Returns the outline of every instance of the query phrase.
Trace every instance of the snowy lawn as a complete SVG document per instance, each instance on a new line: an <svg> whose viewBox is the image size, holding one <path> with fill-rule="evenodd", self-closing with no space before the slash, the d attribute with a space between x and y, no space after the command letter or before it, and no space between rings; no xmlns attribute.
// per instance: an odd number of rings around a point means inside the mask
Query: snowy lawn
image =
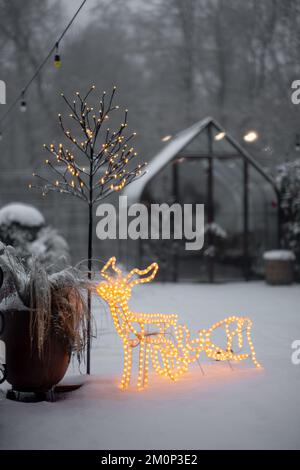
<svg viewBox="0 0 300 470"><path fill-rule="evenodd" d="M122 368L122 348L107 310L101 313L99 303L94 311L98 326L98 337L94 342L92 354L92 375L82 388L74 392L62 395L59 401L52 403L25 404L0 399L0 449L236 449L285 448L300 449L300 367L291 364L291 343L296 339L300 339L300 295L299 286L287 287L270 287L262 283L245 283L214 285L184 285L156 284L136 287L131 302L132 310L165 313L178 313L194 333L201 328L206 328L228 315L249 315L254 321L253 340L258 360L264 365L262 370L255 369L249 360L229 368L229 364L203 360L204 376L197 364L191 367L191 371L176 383L150 374L149 389L142 392L132 390L123 392L117 388ZM74 374L74 368L70 367L70 374Z"/></svg>

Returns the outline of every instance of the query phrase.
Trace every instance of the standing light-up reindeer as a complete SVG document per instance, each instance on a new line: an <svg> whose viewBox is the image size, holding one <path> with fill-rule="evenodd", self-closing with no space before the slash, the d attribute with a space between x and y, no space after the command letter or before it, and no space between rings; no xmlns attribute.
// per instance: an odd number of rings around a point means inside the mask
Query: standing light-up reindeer
<svg viewBox="0 0 300 470"><path fill-rule="evenodd" d="M137 389L143 389L148 383L149 360L151 360L155 373L175 380L188 370L189 364L198 360L200 354L203 350L209 358L222 361L227 360L240 361L251 357L255 366L259 367L251 337L252 321L247 317L241 317L231 316L215 324L208 330L199 330L197 338L191 339L190 331L186 325L178 323L178 314L165 314L155 313L151 314L132 312L127 304L131 296L131 290L135 285L152 281L156 275L158 268L157 263L153 263L143 270L135 269L125 276L116 265L116 258L112 256L100 272L105 281L97 285L97 292L102 299L106 301L109 306L116 329L123 342L124 354L124 367L120 387L125 390L129 385L132 367L132 350L139 347L139 359L137 383ZM226 348L224 349L214 344L211 338L213 332L220 327L224 327L226 335ZM244 340L244 330L250 349L250 353L233 353L233 340L237 336L238 347L242 349Z"/></svg>

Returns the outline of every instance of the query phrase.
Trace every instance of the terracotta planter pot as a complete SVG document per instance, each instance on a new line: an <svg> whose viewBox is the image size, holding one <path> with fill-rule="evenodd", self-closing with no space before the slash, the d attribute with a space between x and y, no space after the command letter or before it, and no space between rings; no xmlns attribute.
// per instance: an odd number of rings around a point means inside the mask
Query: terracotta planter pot
<svg viewBox="0 0 300 470"><path fill-rule="evenodd" d="M7 380L15 391L24 392L46 392L52 389L64 376L69 364L71 353L69 345L52 330L46 339L43 356L39 357L36 341L30 341L30 312L27 310L8 310L3 312L5 325L2 333L1 338L6 344L6 352Z"/></svg>
<svg viewBox="0 0 300 470"><path fill-rule="evenodd" d="M266 280L268 284L275 285L288 285L293 283L294 277L294 262L290 260L265 260L266 272Z"/></svg>
<svg viewBox="0 0 300 470"><path fill-rule="evenodd" d="M294 277L294 262L292 261L272 260L274 261L266 261L266 280L268 284L277 285L285 285L292 284Z"/></svg>
<svg viewBox="0 0 300 470"><path fill-rule="evenodd" d="M271 285L288 285L292 283L294 279L294 265L295 257L294 253L288 250L275 250L271 251L265 252L263 257L265 262L265 266L266 282Z"/></svg>

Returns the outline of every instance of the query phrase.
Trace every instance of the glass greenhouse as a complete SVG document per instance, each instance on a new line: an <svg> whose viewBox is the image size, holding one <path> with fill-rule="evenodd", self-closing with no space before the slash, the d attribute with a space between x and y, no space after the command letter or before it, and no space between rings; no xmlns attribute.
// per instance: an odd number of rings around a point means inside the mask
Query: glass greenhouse
<svg viewBox="0 0 300 470"><path fill-rule="evenodd" d="M259 278L262 274L262 255L265 250L278 247L279 228L278 213L278 194L273 180L245 149L244 149L212 118L206 118L173 137L149 164L147 174L128 187L125 193L128 197L128 203L142 202L148 206L152 203L205 204L205 238L204 247L198 251L186 251L185 245L186 240L142 240L122 247L122 257L128 259L135 257L138 266L143 266L152 261L158 261L161 269L160 279L167 281L220 281Z"/></svg>

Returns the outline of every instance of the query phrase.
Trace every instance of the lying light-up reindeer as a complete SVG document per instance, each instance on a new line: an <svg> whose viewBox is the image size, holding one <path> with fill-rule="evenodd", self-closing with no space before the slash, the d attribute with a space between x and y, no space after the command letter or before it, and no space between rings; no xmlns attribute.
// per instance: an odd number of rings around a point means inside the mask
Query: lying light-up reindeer
<svg viewBox="0 0 300 470"><path fill-rule="evenodd" d="M129 386L132 366L132 352L133 348L139 347L139 360L137 384L138 389L144 388L148 383L149 360L151 360L154 370L159 374L175 380L181 375L188 370L189 364L197 360L203 350L208 357L217 360L227 360L240 361L250 357L257 368L261 366L257 361L251 338L252 321L247 317L229 317L215 324L209 330L199 330L197 338L191 339L188 327L178 323L178 314L161 314L157 313L151 314L133 312L129 309L128 302L131 296L131 290L135 285L152 281L158 270L158 263L154 263L143 270L133 269L126 277L116 265L116 257L111 257L100 272L105 281L98 285L97 294L108 303L117 332L123 341L124 355L124 368L120 386L123 390ZM213 332L218 328L224 326L226 337L226 349L214 345L211 338ZM243 331L245 330L251 353L236 353L232 351L234 337L237 337L239 349L243 346Z"/></svg>

